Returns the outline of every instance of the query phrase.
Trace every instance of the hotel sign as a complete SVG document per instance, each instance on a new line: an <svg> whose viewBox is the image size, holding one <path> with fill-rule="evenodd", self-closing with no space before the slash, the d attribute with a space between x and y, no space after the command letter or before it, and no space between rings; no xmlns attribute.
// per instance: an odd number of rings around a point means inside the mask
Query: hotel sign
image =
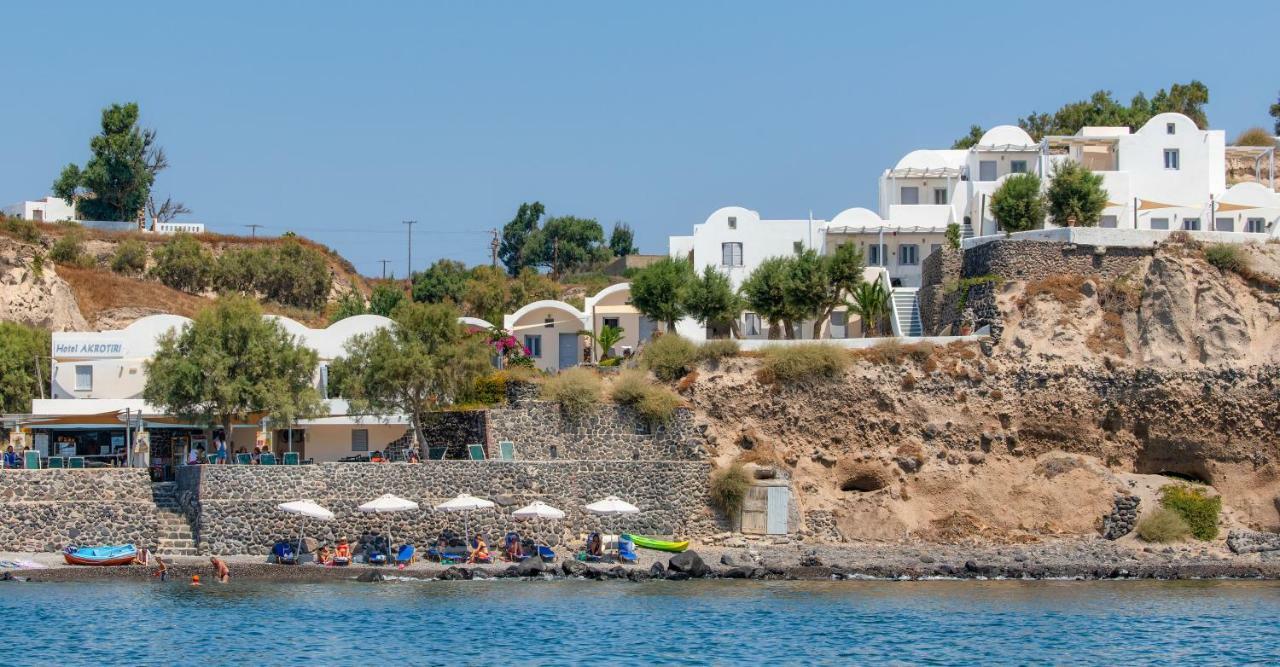
<svg viewBox="0 0 1280 667"><path fill-rule="evenodd" d="M53 342L53 357L58 358L124 358L124 340L95 338L91 339L77 339L65 337L57 337Z"/></svg>

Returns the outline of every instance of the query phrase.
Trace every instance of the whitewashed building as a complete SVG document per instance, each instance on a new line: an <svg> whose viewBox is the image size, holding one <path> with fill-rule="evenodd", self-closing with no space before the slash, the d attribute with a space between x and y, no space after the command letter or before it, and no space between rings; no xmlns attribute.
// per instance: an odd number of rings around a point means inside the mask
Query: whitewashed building
<svg viewBox="0 0 1280 667"><path fill-rule="evenodd" d="M0 209L5 216L40 222L53 222L77 220L75 209L64 200L57 197L51 196L38 200L20 202Z"/></svg>

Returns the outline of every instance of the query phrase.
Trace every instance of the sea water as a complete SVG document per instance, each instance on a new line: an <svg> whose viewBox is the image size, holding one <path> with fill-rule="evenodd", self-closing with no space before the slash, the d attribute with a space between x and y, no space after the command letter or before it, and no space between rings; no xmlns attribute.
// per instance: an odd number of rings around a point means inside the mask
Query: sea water
<svg viewBox="0 0 1280 667"><path fill-rule="evenodd" d="M209 583L195 589L180 582L0 583L0 614L5 632L0 644L0 663L7 665L321 665L624 664L1144 664L1159 663L1232 664L1280 661L1280 583L1227 581L1157 582L882 581L784 582L705 581L648 583L502 580L449 582Z"/></svg>

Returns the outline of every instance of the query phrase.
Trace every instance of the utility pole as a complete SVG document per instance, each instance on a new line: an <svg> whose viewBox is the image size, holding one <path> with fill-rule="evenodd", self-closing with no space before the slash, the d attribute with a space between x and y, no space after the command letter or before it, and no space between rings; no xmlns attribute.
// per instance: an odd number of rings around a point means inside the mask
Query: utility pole
<svg viewBox="0 0 1280 667"><path fill-rule="evenodd" d="M414 224L418 224L416 220L407 220L401 222L408 227L408 264L407 268L406 279L409 284L412 284L412 228Z"/></svg>
<svg viewBox="0 0 1280 667"><path fill-rule="evenodd" d="M496 268L498 260L497 256L500 245L498 230L495 228L488 231L492 234L492 238L490 242L491 256L491 266Z"/></svg>
<svg viewBox="0 0 1280 667"><path fill-rule="evenodd" d="M387 265L391 260L386 259L377 260L382 264L382 279L386 280L386 269Z"/></svg>
<svg viewBox="0 0 1280 667"><path fill-rule="evenodd" d="M263 225L257 224L246 224L245 227L251 228L251 237L256 239L256 229L263 227Z"/></svg>

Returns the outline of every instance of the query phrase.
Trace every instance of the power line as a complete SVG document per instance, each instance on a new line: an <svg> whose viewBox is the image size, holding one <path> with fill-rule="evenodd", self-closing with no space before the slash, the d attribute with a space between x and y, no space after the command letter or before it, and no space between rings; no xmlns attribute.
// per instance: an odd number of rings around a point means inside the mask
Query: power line
<svg viewBox="0 0 1280 667"><path fill-rule="evenodd" d="M417 224L417 220L407 220L401 222L408 227L408 262L406 276L406 281L412 282L412 231L413 225Z"/></svg>
<svg viewBox="0 0 1280 667"><path fill-rule="evenodd" d="M259 228L264 227L264 225L258 224L246 224L242 226L251 228L251 238L256 238L256 230Z"/></svg>

